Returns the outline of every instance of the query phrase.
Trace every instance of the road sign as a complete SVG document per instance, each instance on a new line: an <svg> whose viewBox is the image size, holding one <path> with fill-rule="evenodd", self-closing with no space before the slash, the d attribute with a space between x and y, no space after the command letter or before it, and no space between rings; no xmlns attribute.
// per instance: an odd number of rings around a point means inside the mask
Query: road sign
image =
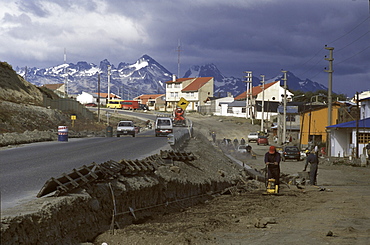
<svg viewBox="0 0 370 245"><path fill-rule="evenodd" d="M184 110L185 110L189 103L189 101L188 101L182 97L181 98L177 104L177 106L183 109Z"/></svg>

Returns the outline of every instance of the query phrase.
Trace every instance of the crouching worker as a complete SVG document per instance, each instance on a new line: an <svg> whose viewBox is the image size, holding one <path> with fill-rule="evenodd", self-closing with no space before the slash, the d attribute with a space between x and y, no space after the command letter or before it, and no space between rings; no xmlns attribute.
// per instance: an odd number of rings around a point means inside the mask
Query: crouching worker
<svg viewBox="0 0 370 245"><path fill-rule="evenodd" d="M266 165L267 169L268 179L275 179L275 185L279 185L280 171L280 162L281 158L280 155L276 150L275 146L270 146L269 151L265 154L264 161Z"/></svg>

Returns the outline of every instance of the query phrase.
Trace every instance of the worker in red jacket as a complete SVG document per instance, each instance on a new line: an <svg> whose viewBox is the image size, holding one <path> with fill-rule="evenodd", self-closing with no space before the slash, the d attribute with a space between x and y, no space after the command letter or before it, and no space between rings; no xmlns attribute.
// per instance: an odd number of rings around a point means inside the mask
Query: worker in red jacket
<svg viewBox="0 0 370 245"><path fill-rule="evenodd" d="M280 172L280 165L281 157L279 153L276 150L275 146L270 146L269 151L265 154L264 161L267 167L268 179L275 179L275 184L278 185L279 185Z"/></svg>

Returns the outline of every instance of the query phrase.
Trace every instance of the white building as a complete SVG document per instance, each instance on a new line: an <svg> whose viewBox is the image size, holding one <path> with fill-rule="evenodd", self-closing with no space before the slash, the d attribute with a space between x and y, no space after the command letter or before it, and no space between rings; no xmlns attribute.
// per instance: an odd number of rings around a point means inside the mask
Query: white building
<svg viewBox="0 0 370 245"><path fill-rule="evenodd" d="M358 122L354 121L347 122L329 126L326 128L330 129L331 145L330 149L331 151L331 156L345 157L349 156L356 157L356 150L358 144L358 157L362 154L367 154L364 150L365 146L370 142L370 97L366 98L360 99L361 104L360 109L360 119Z"/></svg>
<svg viewBox="0 0 370 245"><path fill-rule="evenodd" d="M88 93L86 92L82 92L81 94L77 95L76 100L82 104L93 103L97 103L97 98L98 98L97 94Z"/></svg>
<svg viewBox="0 0 370 245"><path fill-rule="evenodd" d="M228 103L228 109L226 110L225 109L221 110L222 116L227 116L246 117L247 100L246 99L250 92L252 96L251 104L252 108L252 113L255 119L262 119L262 102L264 99L264 113L263 118L266 120L270 120L270 118L277 115L277 105L283 101L284 93L284 88L280 85L280 81L276 81L271 83L265 84L263 90L262 85L253 87L251 92L249 91L244 92L233 99L239 103ZM292 99L293 94L288 89L286 92L288 102ZM226 103L222 103L221 106L222 108L226 107ZM222 114L226 111L228 114Z"/></svg>
<svg viewBox="0 0 370 245"><path fill-rule="evenodd" d="M177 79L174 75L172 81L166 81L166 106L169 111L172 111L176 106L180 99L183 98L189 102L189 103L186 109L189 110L197 110L199 106L202 106L206 104L209 97L213 97L214 85L214 78L212 77L183 78Z"/></svg>

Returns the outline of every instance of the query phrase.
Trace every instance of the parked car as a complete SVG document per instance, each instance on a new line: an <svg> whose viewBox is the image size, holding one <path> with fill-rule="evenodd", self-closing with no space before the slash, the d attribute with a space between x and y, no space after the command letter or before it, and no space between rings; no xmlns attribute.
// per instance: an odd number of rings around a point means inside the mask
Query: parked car
<svg viewBox="0 0 370 245"><path fill-rule="evenodd" d="M269 145L269 142L267 137L265 136L263 136L259 135L257 141L257 145Z"/></svg>
<svg viewBox="0 0 370 245"><path fill-rule="evenodd" d="M88 103L84 105L87 107L97 107L97 104L95 103Z"/></svg>
<svg viewBox="0 0 370 245"><path fill-rule="evenodd" d="M300 161L301 159L301 153L298 147L296 146L285 146L281 155L282 157L282 161L291 160L295 160Z"/></svg>
<svg viewBox="0 0 370 245"><path fill-rule="evenodd" d="M253 141L257 142L258 138L258 133L256 132L252 132L248 135L247 139L248 137L248 142L252 142Z"/></svg>
<svg viewBox="0 0 370 245"><path fill-rule="evenodd" d="M149 111L149 107L145 104L139 104L140 108L140 110L144 110Z"/></svg>

